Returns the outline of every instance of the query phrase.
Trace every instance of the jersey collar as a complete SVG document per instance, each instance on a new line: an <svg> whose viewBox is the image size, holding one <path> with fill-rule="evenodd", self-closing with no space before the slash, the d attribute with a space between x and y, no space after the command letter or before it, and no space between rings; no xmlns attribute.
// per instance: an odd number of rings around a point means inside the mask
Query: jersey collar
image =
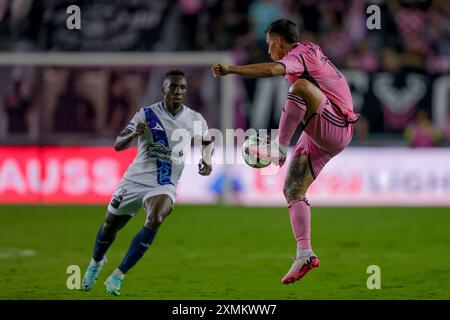
<svg viewBox="0 0 450 320"><path fill-rule="evenodd" d="M184 104L182 104L182 107L180 112L179 112L174 116L169 112L165 105L164 101L162 100L159 105L162 110L164 110L164 111L167 115L171 117L171 119L176 119L184 112L185 108Z"/></svg>

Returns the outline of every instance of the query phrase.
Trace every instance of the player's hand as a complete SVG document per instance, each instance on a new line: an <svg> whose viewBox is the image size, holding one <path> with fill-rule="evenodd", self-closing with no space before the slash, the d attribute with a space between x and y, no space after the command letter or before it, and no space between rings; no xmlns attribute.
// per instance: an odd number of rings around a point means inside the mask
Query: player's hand
<svg viewBox="0 0 450 320"><path fill-rule="evenodd" d="M224 76L230 73L229 66L219 63L215 63L217 64L213 64L211 68L211 71L214 77L219 76Z"/></svg>
<svg viewBox="0 0 450 320"><path fill-rule="evenodd" d="M199 169L199 174L204 176L208 176L211 173L212 169L211 159L205 159L202 157L198 165Z"/></svg>
<svg viewBox="0 0 450 320"><path fill-rule="evenodd" d="M141 122L143 123L138 123L136 129L135 134L134 132L134 136L138 136L144 133L145 131L149 126L147 122Z"/></svg>

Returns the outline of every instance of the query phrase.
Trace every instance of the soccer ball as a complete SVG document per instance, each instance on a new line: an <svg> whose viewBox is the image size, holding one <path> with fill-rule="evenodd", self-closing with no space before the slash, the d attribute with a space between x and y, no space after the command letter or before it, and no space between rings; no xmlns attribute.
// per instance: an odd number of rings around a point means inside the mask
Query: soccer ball
<svg viewBox="0 0 450 320"><path fill-rule="evenodd" d="M271 164L271 160L266 159L262 159L257 155L249 153L249 146L257 146L258 150L267 150L268 145L270 142L266 135L262 135L254 134L256 135L249 136L244 143L242 147L242 155L244 160L246 164L253 168L263 168L268 166Z"/></svg>

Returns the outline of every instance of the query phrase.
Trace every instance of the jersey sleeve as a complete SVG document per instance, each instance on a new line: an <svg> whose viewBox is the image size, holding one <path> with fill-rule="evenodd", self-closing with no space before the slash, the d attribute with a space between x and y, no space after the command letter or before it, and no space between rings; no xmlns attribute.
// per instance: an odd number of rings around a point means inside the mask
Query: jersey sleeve
<svg viewBox="0 0 450 320"><path fill-rule="evenodd" d="M296 53L291 53L276 62L282 64L285 68L286 71L285 74L300 74L304 72L304 69L303 64L299 57L298 57Z"/></svg>
<svg viewBox="0 0 450 320"><path fill-rule="evenodd" d="M137 124L140 123L144 122L146 121L143 109L142 108L137 111L133 117L126 126L126 129L133 130L131 131L136 131Z"/></svg>
<svg viewBox="0 0 450 320"><path fill-rule="evenodd" d="M209 137L208 132L208 126L206 121L202 116L202 137L203 139L207 139Z"/></svg>
<svg viewBox="0 0 450 320"><path fill-rule="evenodd" d="M194 134L194 139L200 139L204 140L208 139L208 126L206 121L200 113L197 113L197 115L194 121L195 121Z"/></svg>
<svg viewBox="0 0 450 320"><path fill-rule="evenodd" d="M201 138L205 140L208 139L208 126L206 120L202 117L204 116L200 116L202 125Z"/></svg>

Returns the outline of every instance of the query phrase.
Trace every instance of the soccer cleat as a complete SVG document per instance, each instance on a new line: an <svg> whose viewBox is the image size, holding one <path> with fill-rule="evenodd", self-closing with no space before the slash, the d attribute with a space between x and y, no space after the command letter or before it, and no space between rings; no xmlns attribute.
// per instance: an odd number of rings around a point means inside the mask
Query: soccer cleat
<svg viewBox="0 0 450 320"><path fill-rule="evenodd" d="M111 274L104 283L106 287L106 290L107 294L114 296L120 296L120 289L123 279L123 278L118 275L114 274Z"/></svg>
<svg viewBox="0 0 450 320"><path fill-rule="evenodd" d="M86 291L90 291L94 286L98 277L98 276L104 265L107 261L105 256L102 261L97 265L95 265L91 262L88 267L83 279L82 284L82 290Z"/></svg>
<svg viewBox="0 0 450 320"><path fill-rule="evenodd" d="M281 167L286 161L287 150L285 150L276 141L270 142L269 140L266 144L262 144L252 145L248 146L247 150L249 155L255 156L261 160L266 161L271 161L272 163Z"/></svg>
<svg viewBox="0 0 450 320"><path fill-rule="evenodd" d="M314 268L318 268L320 264L318 257L313 255L303 258L296 258L291 268L287 274L283 277L282 282L284 284L289 284L302 279L306 274L309 271Z"/></svg>

